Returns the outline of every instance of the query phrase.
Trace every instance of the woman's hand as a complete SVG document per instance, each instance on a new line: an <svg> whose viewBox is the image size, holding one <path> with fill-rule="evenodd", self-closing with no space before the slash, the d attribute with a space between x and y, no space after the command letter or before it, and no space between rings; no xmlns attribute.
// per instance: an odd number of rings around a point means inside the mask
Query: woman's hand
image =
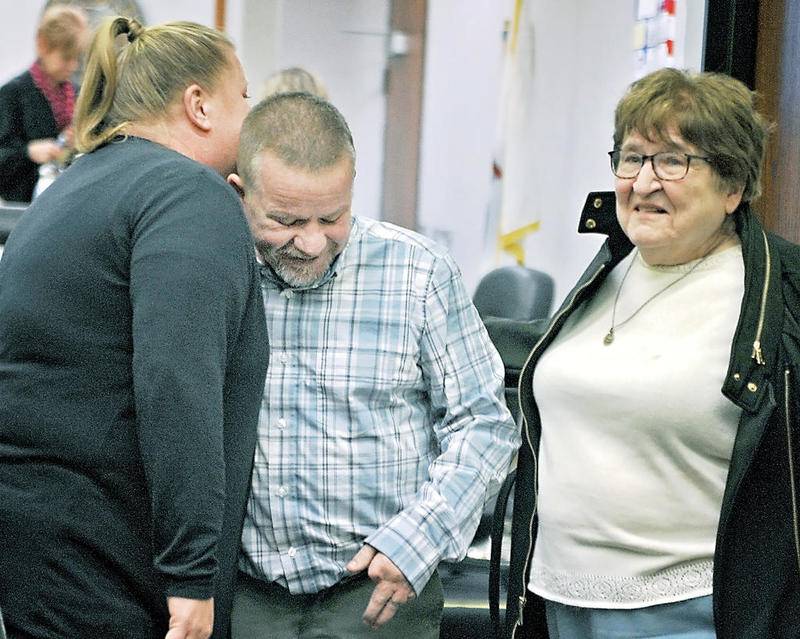
<svg viewBox="0 0 800 639"><path fill-rule="evenodd" d="M37 164L43 164L58 160L62 152L62 147L53 139L41 139L31 141L27 147L27 154L32 161Z"/></svg>
<svg viewBox="0 0 800 639"><path fill-rule="evenodd" d="M200 600L177 597L168 597L167 602L170 615L169 630L164 639L208 639L213 631L214 608L213 599Z"/></svg>

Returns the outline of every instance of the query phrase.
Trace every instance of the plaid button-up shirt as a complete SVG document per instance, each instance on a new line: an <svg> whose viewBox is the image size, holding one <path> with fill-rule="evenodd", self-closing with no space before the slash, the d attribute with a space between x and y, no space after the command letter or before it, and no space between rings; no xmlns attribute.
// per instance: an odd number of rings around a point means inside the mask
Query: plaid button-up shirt
<svg viewBox="0 0 800 639"><path fill-rule="evenodd" d="M419 593L441 560L463 558L474 533L486 498L503 480L520 435L503 401L503 366L464 287L458 268L443 248L417 234L386 223L354 218L348 244L321 283L308 289L287 289L267 266L262 269L264 300L272 352L261 412L252 486L245 523L240 567L253 577L283 585L293 593L316 593L347 576L344 566L366 542L390 558Z"/></svg>

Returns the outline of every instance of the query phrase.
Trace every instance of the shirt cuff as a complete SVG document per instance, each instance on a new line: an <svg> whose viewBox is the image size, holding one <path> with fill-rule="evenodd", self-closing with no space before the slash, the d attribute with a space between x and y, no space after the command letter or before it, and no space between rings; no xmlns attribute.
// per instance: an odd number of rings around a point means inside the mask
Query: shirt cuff
<svg viewBox="0 0 800 639"><path fill-rule="evenodd" d="M167 597L179 597L191 599L202 600L211 599L214 595L214 580L203 579L189 580L173 580L169 579L166 583L165 593Z"/></svg>
<svg viewBox="0 0 800 639"><path fill-rule="evenodd" d="M367 538L365 542L390 559L403 574L417 595L422 591L440 562L441 555L439 550L428 537L420 532L421 522L416 520L409 512L404 511L393 517L389 522Z"/></svg>

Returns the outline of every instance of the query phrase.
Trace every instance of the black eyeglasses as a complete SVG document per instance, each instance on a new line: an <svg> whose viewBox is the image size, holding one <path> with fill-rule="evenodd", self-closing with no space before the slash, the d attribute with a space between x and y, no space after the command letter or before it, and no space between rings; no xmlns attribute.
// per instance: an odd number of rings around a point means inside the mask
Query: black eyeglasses
<svg viewBox="0 0 800 639"><path fill-rule="evenodd" d="M608 151L610 159L612 172L618 177L624 179L636 178L645 162L649 159L654 172L658 180L671 181L683 179L687 175L691 160L697 159L709 162L713 159L709 157L669 151L648 155L627 151L617 150Z"/></svg>

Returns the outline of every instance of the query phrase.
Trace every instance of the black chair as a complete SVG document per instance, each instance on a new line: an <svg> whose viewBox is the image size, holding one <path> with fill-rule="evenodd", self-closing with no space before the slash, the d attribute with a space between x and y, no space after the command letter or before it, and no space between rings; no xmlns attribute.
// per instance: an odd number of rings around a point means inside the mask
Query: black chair
<svg viewBox="0 0 800 639"><path fill-rule="evenodd" d="M510 503L515 471L511 470L496 498L486 505L472 545L489 543L490 559L474 559L469 557L460 562L442 562L439 567L445 598L445 604L440 635L441 639L487 639L500 636L501 614L507 590L508 564L503 559L503 538L508 536L510 525ZM517 385L521 369L529 352L547 326L547 320L520 321L506 318L486 317L484 321L488 332L504 363L506 399L512 414L518 421L517 398Z"/></svg>
<svg viewBox="0 0 800 639"><path fill-rule="evenodd" d="M0 202L0 245L4 244L10 233L26 209L28 205L20 203Z"/></svg>
<svg viewBox="0 0 800 639"><path fill-rule="evenodd" d="M490 316L524 321L549 317L552 308L554 285L553 278L544 272L522 266L516 265L498 268L489 272L481 279L473 296L473 302L483 320Z"/></svg>

